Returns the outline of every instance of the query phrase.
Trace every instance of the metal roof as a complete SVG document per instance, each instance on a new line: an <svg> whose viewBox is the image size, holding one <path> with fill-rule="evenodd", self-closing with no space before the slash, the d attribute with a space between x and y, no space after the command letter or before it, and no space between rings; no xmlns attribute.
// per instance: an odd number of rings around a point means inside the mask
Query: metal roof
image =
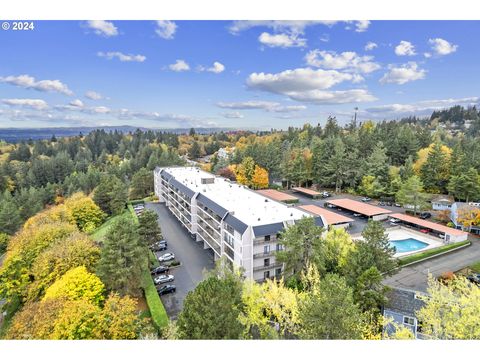
<svg viewBox="0 0 480 360"><path fill-rule="evenodd" d="M294 196L272 189L264 189L262 190L257 190L256 192L262 195L270 198L274 200L283 202L286 201L294 201L298 200L298 198Z"/></svg>
<svg viewBox="0 0 480 360"><path fill-rule="evenodd" d="M354 220L350 218L336 213L320 207L315 205L302 205L297 207L301 209L313 214L323 216L325 220L328 225L338 224L350 222L353 222Z"/></svg>
<svg viewBox="0 0 480 360"><path fill-rule="evenodd" d="M340 199L328 200L326 202L345 209L368 216L368 217L376 215L385 214L391 213L392 211L375 206L362 202L357 201L350 199L342 198L344 199Z"/></svg>
<svg viewBox="0 0 480 360"><path fill-rule="evenodd" d="M233 215L229 213L228 213L223 220L241 234L243 234L246 230L248 227L248 225L247 225L238 219Z"/></svg>
<svg viewBox="0 0 480 360"><path fill-rule="evenodd" d="M438 232L447 234L455 236L468 234L466 232L439 224L428 221L411 216L405 214L396 213L388 216L390 217L398 219L402 221L417 225L421 227L437 231Z"/></svg>
<svg viewBox="0 0 480 360"><path fill-rule="evenodd" d="M255 237L261 237L263 236L275 234L283 230L284 226L283 222L279 222L281 223L276 223L264 225L256 226L253 227L253 230Z"/></svg>
<svg viewBox="0 0 480 360"><path fill-rule="evenodd" d="M196 199L202 203L215 213L217 215L223 218L228 212L227 210L219 205L215 202L210 199L206 196L201 193L200 192L196 198Z"/></svg>

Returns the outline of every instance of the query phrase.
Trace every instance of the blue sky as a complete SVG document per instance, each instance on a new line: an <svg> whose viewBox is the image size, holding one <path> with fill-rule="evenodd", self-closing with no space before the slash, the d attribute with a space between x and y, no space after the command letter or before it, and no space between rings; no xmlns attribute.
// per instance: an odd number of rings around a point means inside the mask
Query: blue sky
<svg viewBox="0 0 480 360"><path fill-rule="evenodd" d="M386 21L288 22L256 21L114 21L36 21L34 30L26 31L0 30L0 127L37 127L103 125L129 125L162 128L201 126L251 128L283 128L301 125L306 122L324 124L329 115L337 116L341 123L349 122L357 106L359 120L395 119L407 115L426 115L433 110L458 104L466 106L479 103L480 64L478 60L480 52L476 35L480 33L480 21Z"/></svg>

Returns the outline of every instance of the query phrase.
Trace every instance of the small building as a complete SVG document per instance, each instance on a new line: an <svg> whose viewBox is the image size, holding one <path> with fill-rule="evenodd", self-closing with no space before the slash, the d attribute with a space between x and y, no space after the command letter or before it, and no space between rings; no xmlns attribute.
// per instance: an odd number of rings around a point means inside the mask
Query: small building
<svg viewBox="0 0 480 360"><path fill-rule="evenodd" d="M361 202L350 199L343 198L343 199L326 200L326 203L334 206L340 208L347 210L354 213L360 214L367 217L377 221L387 219L388 215L391 211L386 209Z"/></svg>
<svg viewBox="0 0 480 360"><path fill-rule="evenodd" d="M226 147L228 148L220 148L217 152L217 157L220 159L228 159L231 155L235 149L235 147L230 148Z"/></svg>
<svg viewBox="0 0 480 360"><path fill-rule="evenodd" d="M417 295L426 295L411 290L396 288L391 288L386 295L388 300L383 309L383 316L386 318L390 318L395 324L402 325L410 329L414 335L416 339L422 339L426 338L421 333L421 327L417 318L417 313L425 304L423 300ZM393 326L389 324L383 329L389 334L394 332Z"/></svg>
<svg viewBox="0 0 480 360"><path fill-rule="evenodd" d="M433 211L434 210L441 211L446 210L450 210L454 202L454 198L452 196L448 195L439 195L434 197L431 201Z"/></svg>
<svg viewBox="0 0 480 360"><path fill-rule="evenodd" d="M298 208L312 214L319 216L323 216L327 225L336 228L346 228L350 226L350 223L354 222L354 220L350 218L336 213L315 205L302 205L297 207Z"/></svg>
<svg viewBox="0 0 480 360"><path fill-rule="evenodd" d="M455 226L455 228L461 230L470 232L474 234L480 235L480 225L475 225L471 226L467 229L460 223L458 218L459 216L459 212L463 209L467 210L469 208L480 208L480 203L472 202L467 203L461 202L456 202L452 204L450 215L450 218Z"/></svg>

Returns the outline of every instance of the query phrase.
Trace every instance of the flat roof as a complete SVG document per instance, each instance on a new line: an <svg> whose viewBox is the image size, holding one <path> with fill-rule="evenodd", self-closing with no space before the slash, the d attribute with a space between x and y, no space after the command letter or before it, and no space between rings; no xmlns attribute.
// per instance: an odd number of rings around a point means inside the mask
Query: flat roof
<svg viewBox="0 0 480 360"><path fill-rule="evenodd" d="M349 222L353 222L355 220L350 218L336 213L315 205L302 205L297 207L315 215L319 215L323 216L328 225L345 223Z"/></svg>
<svg viewBox="0 0 480 360"><path fill-rule="evenodd" d="M467 234L466 232L439 224L428 221L404 214L399 213L389 214L389 217L395 218L400 220L406 222L439 232L455 236Z"/></svg>
<svg viewBox="0 0 480 360"><path fill-rule="evenodd" d="M322 194L318 192L307 188L299 187L293 187L292 190L303 193L313 196L321 195Z"/></svg>
<svg viewBox="0 0 480 360"><path fill-rule="evenodd" d="M261 194L251 190L247 187L228 180L222 177L214 175L194 167L168 167L159 169L171 175L179 182L190 189L195 193L201 194L225 209L238 219L248 225L256 226L282 222L289 220L297 220L308 215L303 211L290 207L284 204L267 198ZM213 182L209 184L202 184L202 179L206 178L213 179Z"/></svg>
<svg viewBox="0 0 480 360"><path fill-rule="evenodd" d="M357 201L350 199L342 198L344 199L335 199L326 201L326 202L339 207L370 217L371 216L390 213L392 211L375 206L362 202Z"/></svg>
<svg viewBox="0 0 480 360"><path fill-rule="evenodd" d="M262 195L270 198L274 200L283 202L284 201L294 201L298 200L298 198L294 196L272 189L263 189L261 190L257 190L256 192Z"/></svg>

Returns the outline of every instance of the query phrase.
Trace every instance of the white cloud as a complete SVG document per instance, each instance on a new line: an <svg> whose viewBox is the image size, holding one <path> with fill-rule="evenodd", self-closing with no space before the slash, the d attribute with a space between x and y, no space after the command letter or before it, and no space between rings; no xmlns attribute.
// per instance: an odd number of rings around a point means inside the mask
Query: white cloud
<svg viewBox="0 0 480 360"><path fill-rule="evenodd" d="M116 51L118 52L99 52L98 51L97 56L106 58L110 60L114 58L118 58L121 62L144 62L147 58L143 55L124 54L120 52Z"/></svg>
<svg viewBox="0 0 480 360"><path fill-rule="evenodd" d="M34 77L27 75L22 75L18 76L14 76L0 77L0 82L6 83L24 88L47 92L56 92L61 93L67 95L73 95L73 92L64 84L59 80L44 80L36 81Z"/></svg>
<svg viewBox="0 0 480 360"><path fill-rule="evenodd" d="M74 107L76 107L80 108L84 107L84 103L79 99L76 99L72 101L68 104Z"/></svg>
<svg viewBox="0 0 480 360"><path fill-rule="evenodd" d="M177 59L175 63L168 66L170 70L177 72L181 72L190 70L190 66L189 65L186 61L179 59Z"/></svg>
<svg viewBox="0 0 480 360"><path fill-rule="evenodd" d="M339 54L333 51L325 51L316 49L309 52L305 57L306 63L311 66L319 67L328 69L352 71L362 73L370 73L381 68L379 64L373 61L373 56L360 56L355 52L343 52Z"/></svg>
<svg viewBox="0 0 480 360"><path fill-rule="evenodd" d="M330 37L329 34L326 33L324 34L321 36L320 36L319 40L323 42L328 42L330 41Z"/></svg>
<svg viewBox="0 0 480 360"><path fill-rule="evenodd" d="M415 47L411 42L402 40L395 48L395 54L399 56L412 56L416 55L415 48Z"/></svg>
<svg viewBox="0 0 480 360"><path fill-rule="evenodd" d="M242 31L257 27L266 27L272 29L276 32L287 32L297 34L303 34L306 28L311 26L320 25L328 26L330 27L343 21L331 20L290 20L259 20L261 21L253 20L241 20L237 21L233 21L228 30L233 34L237 34ZM360 20L358 21L344 21L342 23L353 24L356 32L363 32L367 30L371 22L367 20Z"/></svg>
<svg viewBox="0 0 480 360"><path fill-rule="evenodd" d="M100 93L93 91L88 91L85 93L85 97L91 100L99 100L103 99L103 97Z"/></svg>
<svg viewBox="0 0 480 360"><path fill-rule="evenodd" d="M95 34L107 37L116 36L118 35L118 30L112 22L110 22L102 20L89 20L91 21L87 21L87 27L93 29L95 33Z"/></svg>
<svg viewBox="0 0 480 360"><path fill-rule="evenodd" d="M198 67L198 71L204 71L211 72L217 74L222 72L225 70L225 66L221 63L217 61L215 61L211 67L206 68L202 66L200 66ZM178 60L177 61L178 63Z"/></svg>
<svg viewBox="0 0 480 360"><path fill-rule="evenodd" d="M343 104L350 103L369 102L377 100L377 98L364 89L353 89L349 90L330 91L318 90L312 90L300 92L293 92L285 93L293 100L318 104L323 104L327 105L332 104Z"/></svg>
<svg viewBox="0 0 480 360"><path fill-rule="evenodd" d="M264 31L258 38L259 42L269 47L280 47L284 48L297 47L302 47L306 46L306 39L300 37L296 34L289 34L285 33L275 34L271 34Z"/></svg>
<svg viewBox="0 0 480 360"><path fill-rule="evenodd" d="M238 112L230 112L221 114L226 118L231 119L239 119L244 118L244 115L237 111Z"/></svg>
<svg viewBox="0 0 480 360"><path fill-rule="evenodd" d="M419 68L416 62L409 62L399 66L389 65L389 71L380 79L380 83L384 84L387 83L393 83L402 85L408 82L424 79L426 74L425 70Z"/></svg>
<svg viewBox="0 0 480 360"><path fill-rule="evenodd" d="M452 53L457 51L458 45L455 45L451 43L446 40L440 38L437 38L433 39L429 39L429 42L432 46L432 50L439 56L451 54Z"/></svg>
<svg viewBox="0 0 480 360"><path fill-rule="evenodd" d="M301 105L292 105L284 106L277 102L266 101L254 100L249 101L239 102L220 102L216 104L218 107L227 109L238 110L264 110L270 112L276 112L281 113L294 112L304 110L308 107Z"/></svg>
<svg viewBox="0 0 480 360"><path fill-rule="evenodd" d="M2 103L3 103L10 106L16 106L30 108L38 110L43 110L48 108L48 104L43 100L39 99L2 99Z"/></svg>
<svg viewBox="0 0 480 360"><path fill-rule="evenodd" d="M354 22L355 24L355 31L358 32L365 32L368 28L370 24L370 21L366 20L359 20Z"/></svg>
<svg viewBox="0 0 480 360"><path fill-rule="evenodd" d="M102 106L99 106L91 108L87 111L98 114L103 114L110 113L111 111L108 107Z"/></svg>
<svg viewBox="0 0 480 360"><path fill-rule="evenodd" d="M365 48L364 46L365 51L370 51L378 47L378 45L376 43L372 42L368 42L365 46Z"/></svg>
<svg viewBox="0 0 480 360"><path fill-rule="evenodd" d="M432 56L432 54L428 52L425 52L424 55L425 58L431 58Z"/></svg>
<svg viewBox="0 0 480 360"><path fill-rule="evenodd" d="M177 28L177 26L174 21L162 20L156 22L157 28L156 26L155 32L158 36L164 39L173 39Z"/></svg>

